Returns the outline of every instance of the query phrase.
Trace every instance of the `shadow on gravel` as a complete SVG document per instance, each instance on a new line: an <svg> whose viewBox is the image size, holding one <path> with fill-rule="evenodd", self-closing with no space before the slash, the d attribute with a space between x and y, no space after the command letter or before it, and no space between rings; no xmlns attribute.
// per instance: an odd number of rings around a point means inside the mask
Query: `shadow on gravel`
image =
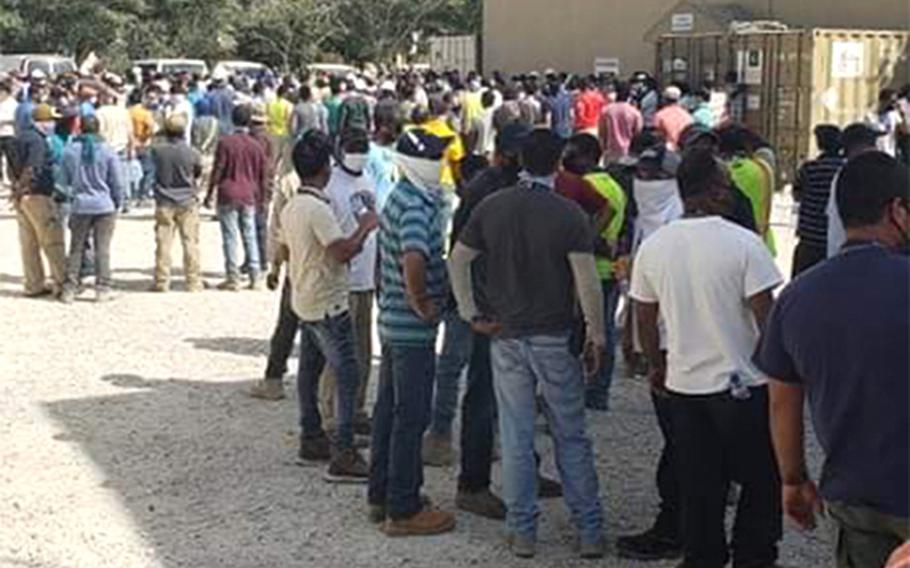
<svg viewBox="0 0 910 568"><path fill-rule="evenodd" d="M204 350L256 357L267 357L269 353L269 341L266 339L262 339L238 337L223 337L221 338L188 338L185 341L193 345L194 348Z"/></svg>
<svg viewBox="0 0 910 568"><path fill-rule="evenodd" d="M279 566L317 566L307 546L308 533L318 532L319 521L311 503L316 499L331 502L332 491L348 493L352 502L363 505L362 489L327 487L321 480L321 470L295 466L297 414L293 399L276 403L264 403L245 396L245 383L200 382L177 378L160 380L127 374L109 374L99 379L123 389L115 395L45 403L44 409L62 431L51 443L73 443L96 464L104 479L100 486L115 493L134 521L136 531L155 549L155 564L170 568L191 566L244 568ZM316 491L325 495L301 496Z"/></svg>

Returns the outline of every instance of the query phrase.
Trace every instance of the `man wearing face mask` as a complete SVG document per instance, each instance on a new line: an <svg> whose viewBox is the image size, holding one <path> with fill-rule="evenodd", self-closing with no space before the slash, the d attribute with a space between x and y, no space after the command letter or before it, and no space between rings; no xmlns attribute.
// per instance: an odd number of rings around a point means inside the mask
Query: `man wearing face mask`
<svg viewBox="0 0 910 568"><path fill-rule="evenodd" d="M910 479L908 421L908 346L910 339L910 258L906 253L910 228L910 179L907 168L883 152L868 152L851 160L840 172L836 187L838 206L848 239L839 254L798 277L783 292L770 316L754 362L771 377L770 400L772 434L782 480L784 512L805 530L814 528L817 514L827 509L839 527L837 555L839 567L882 566L893 551L910 537L910 497L906 480ZM803 412L806 397L811 411L814 428L825 455L819 491L805 462Z"/></svg>
<svg viewBox="0 0 910 568"><path fill-rule="evenodd" d="M17 136L13 142L15 158L12 165L13 191L12 198L18 224L22 259L25 278L25 296L36 297L61 294L64 285L66 259L63 227L60 215L53 200L54 184L53 167L47 139L53 130L57 116L50 106L43 104L34 107L32 124ZM46 287L42 253L46 256L52 277L52 286Z"/></svg>
<svg viewBox="0 0 910 568"><path fill-rule="evenodd" d="M378 397L373 414L369 496L371 522L383 523L382 528L388 536L418 536L445 533L455 528L454 515L426 507L420 497L423 475L421 439L430 419L435 363L435 345L441 308L445 300L447 276L443 258L445 210L440 177L449 140L435 136L419 127L402 134L396 146L395 161L403 176L392 191L382 211L379 240L381 259L379 309L379 329L383 352Z"/></svg>
<svg viewBox="0 0 910 568"><path fill-rule="evenodd" d="M369 148L369 140L366 131L349 129L342 133L340 139L341 154L332 170L332 176L324 191L329 200L333 212L343 233L347 235L353 234L358 228L358 218L364 211L375 211L375 187L370 177L364 174ZM373 300L377 255L376 235L372 235L364 242L362 251L349 262L350 308L359 378L354 423L355 433L366 435L370 434L370 421L365 409L366 396L372 357L372 341L371 337ZM320 378L320 410L328 430L332 429L335 413L336 378L333 370L327 367Z"/></svg>

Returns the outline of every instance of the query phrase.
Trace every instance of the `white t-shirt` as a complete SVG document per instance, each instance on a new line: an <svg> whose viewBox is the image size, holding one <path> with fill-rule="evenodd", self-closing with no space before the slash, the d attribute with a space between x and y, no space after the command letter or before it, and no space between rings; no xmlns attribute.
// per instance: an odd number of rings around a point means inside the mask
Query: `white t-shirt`
<svg viewBox="0 0 910 568"><path fill-rule="evenodd" d="M355 213L361 206L357 201L362 200L375 206L376 194L374 183L369 175L353 176L337 165L333 168L330 180L324 190L331 203L332 210L344 235L350 237L357 229L359 224ZM377 241L375 231L365 240L362 252L352 259L349 266L349 278L350 290L354 292L371 291L375 289L375 278L377 254Z"/></svg>
<svg viewBox="0 0 910 568"><path fill-rule="evenodd" d="M0 137L11 137L15 135L15 115L18 105L15 99L11 96L0 104Z"/></svg>
<svg viewBox="0 0 910 568"><path fill-rule="evenodd" d="M277 241L287 245L289 251L288 274L291 282L293 311L303 321L317 321L342 314L349 310L348 287L348 266L337 262L328 253L328 246L344 237L326 197L316 190L306 190L311 193L297 193L280 213L281 226Z"/></svg>
<svg viewBox="0 0 910 568"><path fill-rule="evenodd" d="M715 394L729 390L731 375L738 374L746 386L764 385L767 380L754 365L751 360L759 338L759 331L748 303L749 298L780 285L783 279L765 245L757 235L719 217L679 219L658 230L642 246L635 260L630 294L637 302L657 303L667 329L668 366L666 388L672 392L692 395Z"/></svg>

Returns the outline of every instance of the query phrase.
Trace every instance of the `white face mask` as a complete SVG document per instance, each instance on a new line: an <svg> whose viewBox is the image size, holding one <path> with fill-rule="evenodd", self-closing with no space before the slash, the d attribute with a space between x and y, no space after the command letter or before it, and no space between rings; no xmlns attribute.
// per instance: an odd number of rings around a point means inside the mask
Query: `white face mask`
<svg viewBox="0 0 910 568"><path fill-rule="evenodd" d="M394 156L394 161L403 175L405 177L418 188L426 192L438 192L442 190L441 179L443 164L442 160L433 160L416 158L397 153Z"/></svg>
<svg viewBox="0 0 910 568"><path fill-rule="evenodd" d="M348 170L355 173L361 173L365 169L368 159L368 154L353 153L351 154L344 154L343 161L344 167Z"/></svg>

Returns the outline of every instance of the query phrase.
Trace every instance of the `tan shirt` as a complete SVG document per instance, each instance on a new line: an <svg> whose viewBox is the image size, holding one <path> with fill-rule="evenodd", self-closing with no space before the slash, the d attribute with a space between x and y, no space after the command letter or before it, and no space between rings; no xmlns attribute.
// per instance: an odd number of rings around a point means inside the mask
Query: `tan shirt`
<svg viewBox="0 0 910 568"><path fill-rule="evenodd" d="M99 134L115 152L120 153L126 152L129 146L133 136L133 120L128 110L124 107L112 105L107 105L99 108L95 113L99 123Z"/></svg>
<svg viewBox="0 0 910 568"><path fill-rule="evenodd" d="M291 199L280 214L281 224L279 241L288 247L290 255L288 270L292 291L292 309L302 321L317 321L342 314L349 309L348 298L349 290L347 265L336 262L328 253L328 245L345 238L327 199L320 190L305 188Z"/></svg>

